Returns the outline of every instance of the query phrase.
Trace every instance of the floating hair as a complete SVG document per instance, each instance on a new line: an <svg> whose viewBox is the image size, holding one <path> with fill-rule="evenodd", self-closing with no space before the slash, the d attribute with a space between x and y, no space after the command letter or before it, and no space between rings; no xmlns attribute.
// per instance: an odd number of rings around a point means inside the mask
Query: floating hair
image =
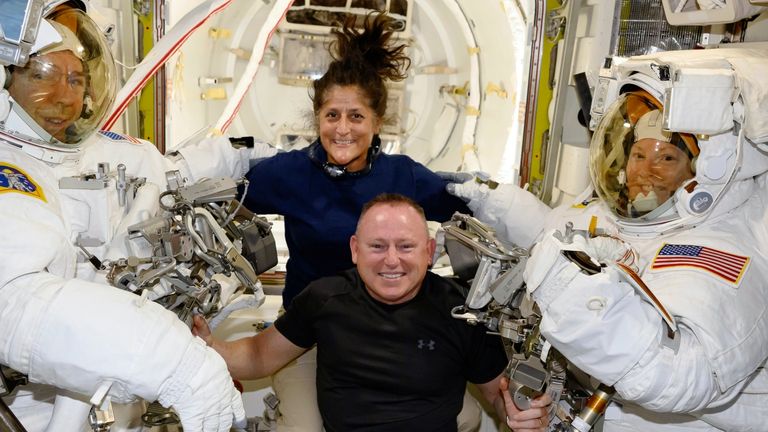
<svg viewBox="0 0 768 432"><path fill-rule="evenodd" d="M385 80L400 81L406 78L411 61L405 52L407 44L393 44L396 21L382 12L368 14L357 27L357 17L348 17L342 26L333 30L335 38L330 47L332 59L325 74L311 85L315 93L311 96L313 103L313 110L316 115L324 101L328 89L334 86L357 86L366 96L371 107L379 118L385 117L387 105L387 92Z"/></svg>
<svg viewBox="0 0 768 432"><path fill-rule="evenodd" d="M354 16L348 17L343 26L333 30L337 40L331 44L333 60L347 66L371 67L382 78L394 81L401 81L407 77L407 70L410 65L410 58L405 54L406 44L392 45L392 40L394 35L395 21L384 13L372 14L367 15L362 24L362 32L355 25L357 20Z"/></svg>

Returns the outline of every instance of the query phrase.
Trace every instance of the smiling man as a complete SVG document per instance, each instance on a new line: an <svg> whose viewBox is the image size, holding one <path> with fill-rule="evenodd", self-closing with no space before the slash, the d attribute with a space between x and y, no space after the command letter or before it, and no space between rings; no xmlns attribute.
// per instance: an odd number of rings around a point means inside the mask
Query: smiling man
<svg viewBox="0 0 768 432"><path fill-rule="evenodd" d="M50 21L61 37L62 41L37 53L25 67L12 67L7 91L22 111L34 121L29 123L31 128L42 128L35 131L38 135L45 138L52 137L64 144L77 143L82 137L76 124L82 117L86 121L92 113L89 113L90 107L86 106L89 96L89 75L85 69L84 56L87 50L83 47L75 34L67 27L55 21Z"/></svg>
<svg viewBox="0 0 768 432"><path fill-rule="evenodd" d="M456 417L461 410L466 381L475 383L486 398L515 431L544 431L548 399L537 400L530 410L519 412L502 389L502 374L507 362L499 337L486 334L481 326L473 327L450 316L451 307L465 302L462 293L454 283L427 271L436 244L429 236L423 210L409 198L395 194L381 194L365 205L350 246L356 267L338 275L317 280L300 293L274 325L258 335L231 342L214 341L203 319L196 316L194 331L225 358L234 378L251 379L271 374L315 344L318 348L317 389L319 406L326 431L457 431Z"/></svg>
<svg viewBox="0 0 768 432"><path fill-rule="evenodd" d="M426 226L424 211L410 200L393 194L384 194L369 202L363 209L355 234L350 238L350 247L353 261L368 293L372 299L387 305L396 305L412 300L419 292L427 273L435 248L435 240L430 238Z"/></svg>

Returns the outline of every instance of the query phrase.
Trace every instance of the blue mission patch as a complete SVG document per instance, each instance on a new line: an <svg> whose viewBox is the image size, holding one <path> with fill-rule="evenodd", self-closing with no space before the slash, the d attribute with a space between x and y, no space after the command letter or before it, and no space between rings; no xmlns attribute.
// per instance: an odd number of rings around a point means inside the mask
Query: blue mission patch
<svg viewBox="0 0 768 432"><path fill-rule="evenodd" d="M37 198L47 202L44 192L32 178L21 169L11 164L4 162L0 162L0 193L12 192L19 193Z"/></svg>

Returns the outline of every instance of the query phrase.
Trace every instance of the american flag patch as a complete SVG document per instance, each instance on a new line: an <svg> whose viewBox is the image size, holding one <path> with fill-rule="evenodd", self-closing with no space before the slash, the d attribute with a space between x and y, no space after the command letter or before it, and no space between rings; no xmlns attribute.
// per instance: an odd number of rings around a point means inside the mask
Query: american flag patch
<svg viewBox="0 0 768 432"><path fill-rule="evenodd" d="M115 132L102 130L98 132L103 136L114 141L127 141L136 144L140 144L140 141L132 136L120 134Z"/></svg>
<svg viewBox="0 0 768 432"><path fill-rule="evenodd" d="M670 244L665 244L656 255L651 265L652 270L685 267L692 267L704 270L735 285L739 283L749 262L750 258L703 246Z"/></svg>

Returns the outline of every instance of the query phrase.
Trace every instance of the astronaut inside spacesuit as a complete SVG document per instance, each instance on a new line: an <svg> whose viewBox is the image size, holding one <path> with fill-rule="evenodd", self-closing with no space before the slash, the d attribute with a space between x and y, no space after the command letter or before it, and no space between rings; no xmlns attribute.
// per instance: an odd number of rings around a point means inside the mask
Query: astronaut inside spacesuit
<svg viewBox="0 0 768 432"><path fill-rule="evenodd" d="M526 290L542 309L541 334L576 367L617 390L616 400L605 413L604 431L763 431L768 417L768 373L764 368L768 354L768 298L765 281L768 276L768 229L768 190L765 186L768 167L764 129L755 128L766 114L757 101L766 88L754 78L768 69L764 52L735 49L659 54L622 65L619 75L621 94L599 123L589 149L592 189L571 202L551 210L528 192L509 184L493 190L474 180L449 185L449 191L465 199L477 218L495 227L499 236L527 248L536 242L525 268ZM704 88L692 93L675 93L674 83L653 75L659 64L725 81L735 77L723 92L725 104L704 103L698 98L711 96ZM674 103L693 96L687 130L669 131L663 127L665 113L682 112ZM635 271L657 299L658 306L639 293L630 272ZM719 111L714 119L730 126L703 134L699 128L719 127L710 119L698 120L697 111L704 114ZM595 266L586 266L563 251L586 252ZM684 95L676 101L669 94ZM624 271L617 261L632 269ZM574 230L564 229L569 221Z"/></svg>
<svg viewBox="0 0 768 432"><path fill-rule="evenodd" d="M694 177L692 165L694 153L698 154L695 137L691 135L665 132L661 128L661 110L655 109L643 115L635 126L633 143L630 149L626 167L626 189L629 207L627 213L636 215L654 210L669 199L684 181Z"/></svg>
<svg viewBox="0 0 768 432"><path fill-rule="evenodd" d="M76 142L80 137L74 133L73 124L83 116L89 116L93 113L83 113L87 97L91 103L89 94L93 90L87 90L88 83L83 60L84 50L78 43L76 35L65 26L55 21L50 22L64 38L58 46L42 50L22 68L14 68L11 74L11 79L8 91L21 108L31 116L35 123L60 142L67 143ZM62 79L66 84L60 86Z"/></svg>
<svg viewBox="0 0 768 432"><path fill-rule="evenodd" d="M116 71L105 37L88 16L83 2L54 1L46 5L36 43L27 64L2 68L4 86L0 100L0 173L0 218L4 222L0 238L4 257L0 266L0 363L27 375L32 384L18 388L5 400L28 431L85 431L91 398L99 390L106 390L114 402L128 402L139 398L175 408L186 431L228 431L232 424L244 421L243 404L222 359L191 332L175 315L153 302L137 302L138 296L106 285L104 272L90 266L80 250L105 258L126 253L126 227L158 212L158 196L166 188L165 171L179 170L187 181L216 176L242 177L253 160L272 155L275 150L258 142L253 149L233 149L226 138L200 139L166 159L149 143L109 132L97 132L115 97ZM118 199L120 187L109 171L95 182L93 174L101 162L103 167L125 164L128 179L145 178L127 202Z"/></svg>

